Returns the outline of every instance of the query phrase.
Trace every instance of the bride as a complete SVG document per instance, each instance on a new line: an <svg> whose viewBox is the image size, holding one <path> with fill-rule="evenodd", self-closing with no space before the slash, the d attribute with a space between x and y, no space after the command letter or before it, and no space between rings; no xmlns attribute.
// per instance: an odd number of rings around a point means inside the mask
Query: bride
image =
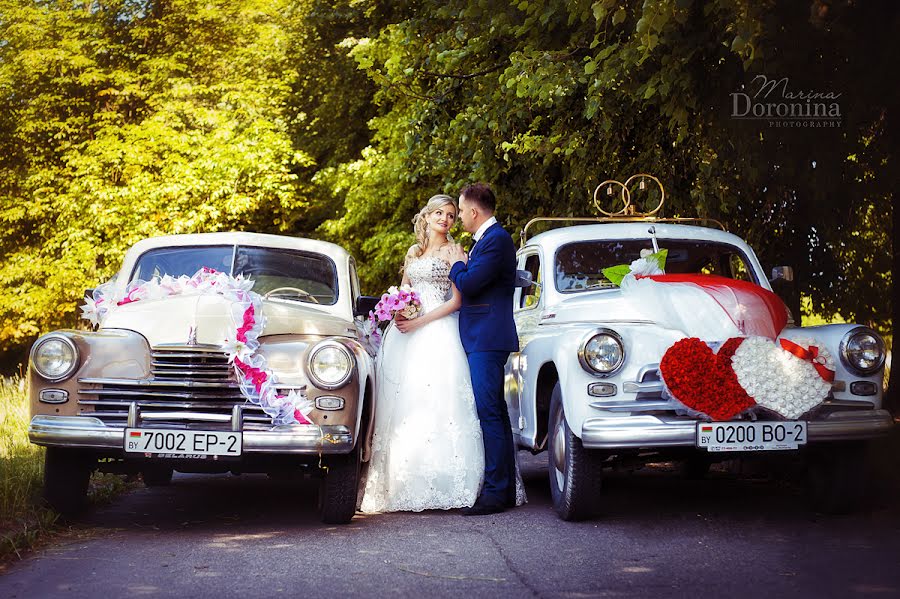
<svg viewBox="0 0 900 599"><path fill-rule="evenodd" d="M457 311L461 303L460 293L449 280L449 252L453 242L448 234L458 215L456 200L440 193L432 197L413 220L417 243L408 250L403 270L403 284L410 284L419 294L422 304L422 314L413 320L400 320L390 325L376 360L376 404L372 451L360 509L364 513L462 508L473 505L479 493L484 470L484 452L481 429L477 415L466 356L460 340ZM517 504L524 503L524 489L517 475Z"/></svg>

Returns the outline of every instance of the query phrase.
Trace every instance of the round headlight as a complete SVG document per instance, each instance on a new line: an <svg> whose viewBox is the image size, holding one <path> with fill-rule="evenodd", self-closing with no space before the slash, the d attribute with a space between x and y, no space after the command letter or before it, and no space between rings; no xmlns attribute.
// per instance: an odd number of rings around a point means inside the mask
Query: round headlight
<svg viewBox="0 0 900 599"><path fill-rule="evenodd" d="M36 372L42 377L50 381L57 381L67 378L75 371L78 361L78 354L75 344L68 338L61 335L52 335L39 340L32 349L31 362Z"/></svg>
<svg viewBox="0 0 900 599"><path fill-rule="evenodd" d="M840 353L843 360L848 367L860 374L867 375L876 372L884 363L886 354L885 345L881 337L869 328L860 327L850 331L842 340L840 346Z"/></svg>
<svg viewBox="0 0 900 599"><path fill-rule="evenodd" d="M620 368L624 362L625 356L624 347L620 338L614 332L607 330L602 330L587 337L580 346L579 353L579 360L583 368L589 372L605 375L611 374Z"/></svg>
<svg viewBox="0 0 900 599"><path fill-rule="evenodd" d="M324 342L310 352L307 368L309 374L316 386L326 389L335 389L344 385L351 377L354 361L352 356L347 348L337 342Z"/></svg>

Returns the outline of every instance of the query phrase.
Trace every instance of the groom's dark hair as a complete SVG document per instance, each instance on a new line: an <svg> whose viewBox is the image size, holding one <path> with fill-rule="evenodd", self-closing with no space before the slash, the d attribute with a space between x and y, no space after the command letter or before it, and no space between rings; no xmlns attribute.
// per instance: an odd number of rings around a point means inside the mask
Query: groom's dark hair
<svg viewBox="0 0 900 599"><path fill-rule="evenodd" d="M463 188L460 194L468 200L474 202L483 210L493 213L496 209L496 199L494 194L490 187L484 183L474 183Z"/></svg>

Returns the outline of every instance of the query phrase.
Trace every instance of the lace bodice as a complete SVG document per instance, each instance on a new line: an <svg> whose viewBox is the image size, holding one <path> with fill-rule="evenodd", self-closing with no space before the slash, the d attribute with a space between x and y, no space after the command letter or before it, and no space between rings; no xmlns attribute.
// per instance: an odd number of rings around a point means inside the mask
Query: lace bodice
<svg viewBox="0 0 900 599"><path fill-rule="evenodd" d="M451 283L449 279L450 264L441 258L434 256L419 257L412 260L407 267L406 273L412 286L419 294L425 312L431 311L449 299L450 295Z"/></svg>

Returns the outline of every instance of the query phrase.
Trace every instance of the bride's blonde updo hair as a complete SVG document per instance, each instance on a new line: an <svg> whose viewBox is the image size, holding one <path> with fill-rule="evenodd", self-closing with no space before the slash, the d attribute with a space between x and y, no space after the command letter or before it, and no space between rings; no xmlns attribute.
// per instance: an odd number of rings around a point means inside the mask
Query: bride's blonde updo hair
<svg viewBox="0 0 900 599"><path fill-rule="evenodd" d="M455 209L457 216L459 212L458 204L456 199L446 194L436 194L429 199L424 207L416 214L412 220L416 239L416 245L412 247L404 264L404 269L409 260L420 257L426 250L429 244L429 237L428 222L425 218L440 208L451 204ZM452 238L448 233L448 241L453 242Z"/></svg>

